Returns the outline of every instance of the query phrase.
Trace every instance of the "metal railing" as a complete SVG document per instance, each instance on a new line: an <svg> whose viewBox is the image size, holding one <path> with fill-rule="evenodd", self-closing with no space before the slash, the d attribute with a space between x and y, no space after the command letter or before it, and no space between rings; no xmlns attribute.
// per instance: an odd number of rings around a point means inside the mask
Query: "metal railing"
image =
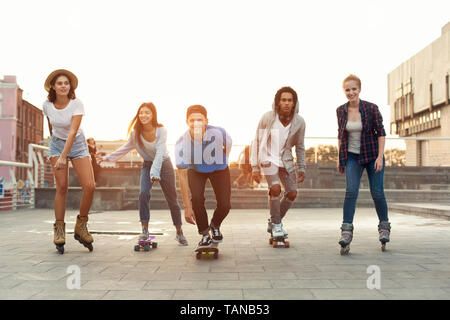
<svg viewBox="0 0 450 320"><path fill-rule="evenodd" d="M20 208L35 208L35 188L44 186L45 172L45 162L42 152L48 152L49 147L35 144L29 144L28 149L28 163L12 162L10 161L0 160L0 166L10 167L9 171L11 180L7 181L3 178L0 184L0 210L16 210ZM27 168L27 177L25 182L21 181L18 182L13 168Z"/></svg>

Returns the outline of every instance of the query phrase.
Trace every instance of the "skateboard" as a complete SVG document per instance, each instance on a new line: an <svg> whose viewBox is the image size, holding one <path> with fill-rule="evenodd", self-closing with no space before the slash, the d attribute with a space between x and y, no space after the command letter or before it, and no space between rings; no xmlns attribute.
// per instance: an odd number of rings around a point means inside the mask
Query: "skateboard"
<svg viewBox="0 0 450 320"><path fill-rule="evenodd" d="M150 247L154 249L155 248L157 248L157 242L153 242L153 239L155 239L155 236L149 236L149 237L147 240L143 241L138 241L138 244L134 246L134 251L150 251Z"/></svg>
<svg viewBox="0 0 450 320"><path fill-rule="evenodd" d="M201 259L201 257L209 257L209 258L213 257L214 259L218 259L219 251L218 247L218 243L212 242L210 246L209 247L199 248L198 248L195 250L197 259Z"/></svg>
<svg viewBox="0 0 450 320"><path fill-rule="evenodd" d="M273 246L273 248L282 247L289 248L290 246L290 244L288 240L285 239L287 239L287 235L286 237L273 237L271 234L271 236L269 239L269 244Z"/></svg>

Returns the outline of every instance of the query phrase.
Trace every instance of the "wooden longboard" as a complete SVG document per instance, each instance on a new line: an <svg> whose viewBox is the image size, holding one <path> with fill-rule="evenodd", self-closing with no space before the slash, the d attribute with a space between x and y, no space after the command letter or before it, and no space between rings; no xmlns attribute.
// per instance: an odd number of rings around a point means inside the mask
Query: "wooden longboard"
<svg viewBox="0 0 450 320"><path fill-rule="evenodd" d="M213 241L209 247L199 248L198 248L195 250L197 259L201 259L201 257L214 257L214 259L217 259L219 254L218 243L215 243Z"/></svg>

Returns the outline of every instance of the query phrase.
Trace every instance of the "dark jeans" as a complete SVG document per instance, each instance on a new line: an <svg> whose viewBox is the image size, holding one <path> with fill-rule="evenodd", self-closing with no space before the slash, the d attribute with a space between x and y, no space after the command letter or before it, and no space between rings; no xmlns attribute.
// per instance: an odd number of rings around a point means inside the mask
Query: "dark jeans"
<svg viewBox="0 0 450 320"><path fill-rule="evenodd" d="M215 171L210 173L204 173L189 169L188 172L188 180L189 186L192 196L192 205L199 233L202 234L209 232L210 228L208 221L208 217L205 205L205 197L204 197L206 181L209 179L215 194L217 204L211 222L212 225L218 228L229 212L231 208L231 185L229 167L225 168L227 169Z"/></svg>
<svg viewBox="0 0 450 320"><path fill-rule="evenodd" d="M346 176L346 192L343 210L343 223L353 223L360 183L361 178L364 168L366 169L368 175L370 190L375 206L379 221L388 221L388 210L384 192L384 170L385 162L383 158L383 168L380 172L376 173L374 167L375 160L363 165L358 164L358 159L359 155L349 152L345 170Z"/></svg>
<svg viewBox="0 0 450 320"><path fill-rule="evenodd" d="M181 215L181 210L177 200L177 195L175 185L175 179L174 170L170 158L167 158L162 164L160 174L161 179L159 183L168 204L170 210L173 223L176 226L182 226ZM152 182L150 179L150 172L152 164L152 161L144 161L141 172L140 183L139 205L140 221L143 222L148 222L150 219L150 208L149 204L150 198L150 191L152 187Z"/></svg>

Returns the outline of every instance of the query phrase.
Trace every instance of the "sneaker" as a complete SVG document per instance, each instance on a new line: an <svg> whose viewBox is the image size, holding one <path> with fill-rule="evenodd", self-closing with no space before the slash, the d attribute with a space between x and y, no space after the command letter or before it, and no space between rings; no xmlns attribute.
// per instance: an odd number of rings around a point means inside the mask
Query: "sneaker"
<svg viewBox="0 0 450 320"><path fill-rule="evenodd" d="M203 235L201 240L198 244L198 248L206 248L211 246L212 242L212 240L209 234L205 235Z"/></svg>
<svg viewBox="0 0 450 320"><path fill-rule="evenodd" d="M139 241L144 241L148 240L149 236L149 232L147 228L145 227L142 228L142 232L139 236Z"/></svg>
<svg viewBox="0 0 450 320"><path fill-rule="evenodd" d="M212 233L212 241L216 243L221 243L223 240L223 236L219 229L220 228L217 228L212 225L210 226Z"/></svg>
<svg viewBox="0 0 450 320"><path fill-rule="evenodd" d="M188 245L187 239L185 237L182 232L179 233L177 232L175 240L181 245L186 246Z"/></svg>
<svg viewBox="0 0 450 320"><path fill-rule="evenodd" d="M281 229L284 235L284 237L287 237L288 236L288 232L287 231L283 229L283 225L281 222Z"/></svg>
<svg viewBox="0 0 450 320"><path fill-rule="evenodd" d="M280 224L272 224L272 237L275 238L280 238L284 237L284 233L281 226L281 222Z"/></svg>

